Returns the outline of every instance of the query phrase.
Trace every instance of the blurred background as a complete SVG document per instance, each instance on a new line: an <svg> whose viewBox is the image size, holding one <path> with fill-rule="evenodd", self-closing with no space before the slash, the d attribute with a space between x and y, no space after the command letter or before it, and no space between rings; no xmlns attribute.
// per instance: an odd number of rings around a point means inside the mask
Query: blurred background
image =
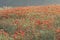
<svg viewBox="0 0 60 40"><path fill-rule="evenodd" d="M34 6L47 5L56 4L60 4L60 0L0 0L0 7L5 6L10 6L14 7L23 6Z"/></svg>

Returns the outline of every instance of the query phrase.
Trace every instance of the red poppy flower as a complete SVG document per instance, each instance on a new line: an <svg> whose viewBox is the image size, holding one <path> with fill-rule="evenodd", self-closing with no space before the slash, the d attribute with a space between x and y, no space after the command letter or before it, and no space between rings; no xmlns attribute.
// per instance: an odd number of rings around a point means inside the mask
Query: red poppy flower
<svg viewBox="0 0 60 40"><path fill-rule="evenodd" d="M60 33L60 30L58 28L56 31L56 34Z"/></svg>
<svg viewBox="0 0 60 40"><path fill-rule="evenodd" d="M24 36L24 32L21 30L19 30L19 34L20 32L22 36Z"/></svg>

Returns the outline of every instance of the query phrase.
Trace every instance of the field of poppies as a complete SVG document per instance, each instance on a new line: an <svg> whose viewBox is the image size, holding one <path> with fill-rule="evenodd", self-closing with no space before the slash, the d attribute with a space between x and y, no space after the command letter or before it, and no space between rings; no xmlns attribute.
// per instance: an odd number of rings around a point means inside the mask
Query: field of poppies
<svg viewBox="0 0 60 40"><path fill-rule="evenodd" d="M1 10L0 8L0 40L60 40L60 5L49 5L47 6L32 6L22 7L8 8Z"/></svg>

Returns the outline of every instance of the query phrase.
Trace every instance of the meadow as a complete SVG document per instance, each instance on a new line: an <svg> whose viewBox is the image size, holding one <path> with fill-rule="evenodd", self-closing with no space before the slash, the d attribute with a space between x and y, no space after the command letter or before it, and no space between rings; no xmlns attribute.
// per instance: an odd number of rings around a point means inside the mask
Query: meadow
<svg viewBox="0 0 60 40"><path fill-rule="evenodd" d="M60 40L60 5L49 5L47 6L32 6L22 7L18 7L12 8L14 7L10 8L0 8L0 40Z"/></svg>

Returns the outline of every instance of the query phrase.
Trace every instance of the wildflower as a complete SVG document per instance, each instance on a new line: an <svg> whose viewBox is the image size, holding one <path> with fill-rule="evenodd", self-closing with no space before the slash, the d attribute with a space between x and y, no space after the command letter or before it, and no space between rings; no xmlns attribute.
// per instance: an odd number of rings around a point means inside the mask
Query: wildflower
<svg viewBox="0 0 60 40"><path fill-rule="evenodd" d="M13 38L16 38L16 34L13 34Z"/></svg>
<svg viewBox="0 0 60 40"><path fill-rule="evenodd" d="M56 31L56 34L60 33L60 30L58 28Z"/></svg>
<svg viewBox="0 0 60 40"><path fill-rule="evenodd" d="M18 32L15 32L15 34L18 34Z"/></svg>
<svg viewBox="0 0 60 40"><path fill-rule="evenodd" d="M20 32L22 36L24 36L24 32L21 30L19 30L19 34Z"/></svg>
<svg viewBox="0 0 60 40"><path fill-rule="evenodd" d="M5 37L7 34L5 31L4 33Z"/></svg>
<svg viewBox="0 0 60 40"><path fill-rule="evenodd" d="M45 23L48 24L49 24L49 20L46 20Z"/></svg>
<svg viewBox="0 0 60 40"><path fill-rule="evenodd" d="M37 20L37 24L39 25L43 23L39 20Z"/></svg>

